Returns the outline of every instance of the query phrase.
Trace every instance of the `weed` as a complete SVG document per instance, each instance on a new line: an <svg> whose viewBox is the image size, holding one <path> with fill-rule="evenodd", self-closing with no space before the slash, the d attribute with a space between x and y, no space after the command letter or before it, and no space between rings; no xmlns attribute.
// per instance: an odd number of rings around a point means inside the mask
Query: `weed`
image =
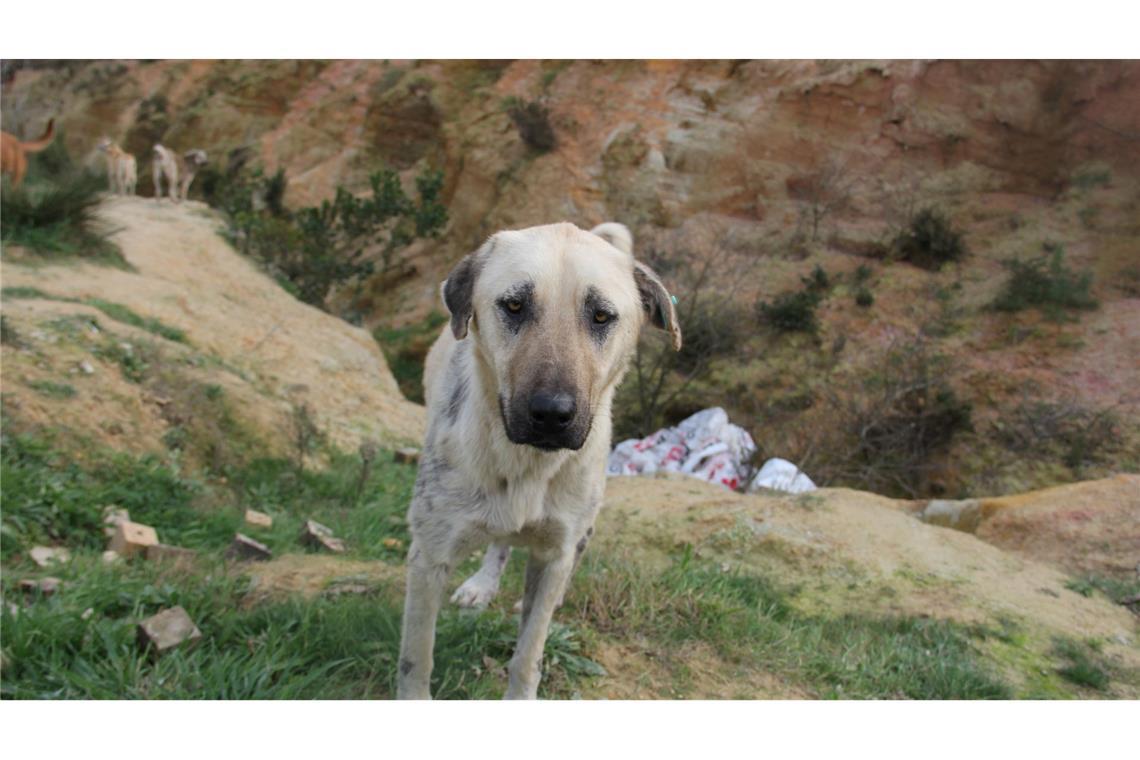
<svg viewBox="0 0 1140 760"><path fill-rule="evenodd" d="M959 261L965 257L967 252L961 233L954 229L943 213L935 209L927 208L919 211L911 218L906 228L898 233L893 242L893 249L898 258L921 268L937 272L945 263Z"/></svg>
<svg viewBox="0 0 1140 760"><path fill-rule="evenodd" d="M33 380L26 384L46 397L58 399L67 399L74 398L77 393L75 389L72 385L64 383L58 383L46 380Z"/></svg>
<svg viewBox="0 0 1140 760"><path fill-rule="evenodd" d="M1112 409L1093 409L1075 399L1048 401L1024 399L994 427L996 437L1008 450L1021 453L1032 453L1045 458L1058 458L1078 474L1085 466L1101 461L1106 454L1116 449L1120 439L1118 419Z"/></svg>
<svg viewBox="0 0 1140 760"><path fill-rule="evenodd" d="M874 297L870 290L863 288L859 288L856 293L855 298L855 302L859 307L868 308L874 304Z"/></svg>
<svg viewBox="0 0 1140 760"><path fill-rule="evenodd" d="M818 294L805 290L803 291L788 291L777 296L770 302L763 302L758 305L759 315L761 319L779 332L804 332L815 335L819 329L816 311L820 300Z"/></svg>
<svg viewBox="0 0 1140 760"><path fill-rule="evenodd" d="M1059 638L1054 641L1054 654L1068 662L1056 672L1065 679L1079 686L1100 691L1106 690L1110 684L1111 678L1108 665L1092 645L1086 642L1082 643L1070 638Z"/></svg>
<svg viewBox="0 0 1140 760"><path fill-rule="evenodd" d="M511 119L524 143L540 153L550 152L556 145L556 137L550 122L548 107L538 101L525 101L516 97L508 97L503 102L503 108Z"/></svg>
<svg viewBox="0 0 1140 760"><path fill-rule="evenodd" d="M1002 291L994 302L993 307L1000 311L1014 312L1033 307L1041 309L1049 320L1060 321L1064 316L1064 310L1085 310L1097 308L1098 303L1090 293L1092 274L1087 271L1076 273L1064 264L1064 249L1059 245L1046 245L1046 255L1025 261L1015 259L1004 264L1010 273Z"/></svg>

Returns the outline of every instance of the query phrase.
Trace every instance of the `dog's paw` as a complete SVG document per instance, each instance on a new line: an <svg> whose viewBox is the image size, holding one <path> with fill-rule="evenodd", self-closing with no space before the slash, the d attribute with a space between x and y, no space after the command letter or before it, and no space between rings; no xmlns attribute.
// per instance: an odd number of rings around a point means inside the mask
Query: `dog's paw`
<svg viewBox="0 0 1140 760"><path fill-rule="evenodd" d="M485 577L481 573L477 573L465 581L454 593L451 597L451 602L461 607L479 609L485 608L494 598L498 591L498 584Z"/></svg>

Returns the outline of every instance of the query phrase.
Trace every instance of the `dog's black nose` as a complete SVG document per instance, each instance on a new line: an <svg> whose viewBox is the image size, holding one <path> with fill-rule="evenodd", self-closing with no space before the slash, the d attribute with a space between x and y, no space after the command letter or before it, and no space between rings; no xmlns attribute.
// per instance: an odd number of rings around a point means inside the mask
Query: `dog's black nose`
<svg viewBox="0 0 1140 760"><path fill-rule="evenodd" d="M529 411L531 423L536 430L548 433L560 432L570 425L576 412L576 403L573 395L566 393L551 393L540 391L532 395L529 401Z"/></svg>

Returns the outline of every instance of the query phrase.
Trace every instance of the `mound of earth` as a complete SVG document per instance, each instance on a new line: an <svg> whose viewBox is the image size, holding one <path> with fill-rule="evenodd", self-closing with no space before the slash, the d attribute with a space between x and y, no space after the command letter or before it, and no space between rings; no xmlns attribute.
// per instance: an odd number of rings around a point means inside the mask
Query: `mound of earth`
<svg viewBox="0 0 1140 760"><path fill-rule="evenodd" d="M297 300L236 251L218 234L224 223L202 203L190 202L179 205L138 198L112 198L100 206L100 214L133 271L71 262L52 266L6 255L3 270L5 319L19 345L4 347L5 399L24 421L67 429L94 441L129 450L158 450L173 423L168 407L179 389L126 376L115 364L150 375L157 360L184 376L168 386L195 382L222 387L235 417L272 448L290 440L295 409L305 406L314 423L337 445L353 451L366 438L392 446L422 439L424 411L402 397L377 344L367 332ZM108 317L95 303L121 307L185 335L177 340ZM72 387L63 399L32 390L47 383Z"/></svg>

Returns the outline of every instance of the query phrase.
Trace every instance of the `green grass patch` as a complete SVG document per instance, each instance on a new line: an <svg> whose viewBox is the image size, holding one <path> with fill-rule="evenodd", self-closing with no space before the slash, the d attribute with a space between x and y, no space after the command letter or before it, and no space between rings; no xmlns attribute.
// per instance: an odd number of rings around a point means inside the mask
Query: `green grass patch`
<svg viewBox="0 0 1140 760"><path fill-rule="evenodd" d="M34 380L27 382L27 385L46 397L57 399L67 399L74 398L77 392L72 385L65 383L58 383L46 380Z"/></svg>
<svg viewBox="0 0 1140 760"><path fill-rule="evenodd" d="M0 294L4 299L40 299L71 303L78 303L92 306L116 321L136 327L168 340L185 344L187 340L184 331L178 328L171 327L154 318L143 317L124 305L98 298L90 298L80 299L50 295L34 287L15 286L3 288Z"/></svg>
<svg viewBox="0 0 1140 760"><path fill-rule="evenodd" d="M615 558L588 559L568 596L567 607L599 633L627 639L649 639L667 651L687 642L705 642L729 662L778 672L813 686L823 698L975 699L1012 697L1010 689L985 667L971 640L981 633L955 623L909 617L886 618L855 615L828 618L799 611L793 603L797 590L781 587L765 577L723 571L711 563L695 560L687 549L663 572L655 574Z"/></svg>
<svg viewBox="0 0 1140 760"><path fill-rule="evenodd" d="M106 568L92 555L80 555L71 566L55 572L66 584L53 598L31 600L14 615L5 607L2 620L7 663L0 692L5 698L234 699L384 698L393 696L400 630L400 589L389 589L375 596L346 595L308 600L293 598L250 606L246 602L250 582L216 563L204 574L179 573L150 563ZM498 698L506 687L502 674L488 664L505 663L513 650L518 620L504 613L462 614L448 609L439 618L432 689L436 698ZM135 627L139 620L174 605L183 605L204 635L196 647L154 658L136 648ZM553 691L544 685L541 696L566 697L578 678L597 672L594 664L582 665L577 634L571 627L556 625L546 646L547 683L562 685ZM8 572L4 578L5 599L19 598Z"/></svg>
<svg viewBox="0 0 1140 760"><path fill-rule="evenodd" d="M1094 646L1087 642L1081 642L1068 638L1057 638L1054 643L1054 654L1067 661L1057 672L1063 678L1079 686L1099 691L1105 691L1111 683L1110 668Z"/></svg>
<svg viewBox="0 0 1140 760"><path fill-rule="evenodd" d="M1069 580L1065 584L1067 588L1086 597L1091 597L1098 591L1113 602L1119 604L1140 594L1140 579L1132 578L1122 580L1117 578L1090 574Z"/></svg>

